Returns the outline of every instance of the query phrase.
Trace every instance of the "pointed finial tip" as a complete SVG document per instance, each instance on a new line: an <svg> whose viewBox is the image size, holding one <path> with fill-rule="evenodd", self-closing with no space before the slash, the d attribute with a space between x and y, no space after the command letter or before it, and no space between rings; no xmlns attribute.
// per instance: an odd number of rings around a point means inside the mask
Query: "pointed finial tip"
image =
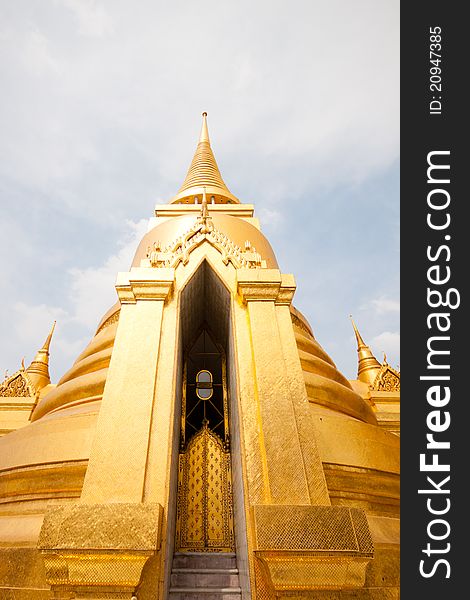
<svg viewBox="0 0 470 600"><path fill-rule="evenodd" d="M42 348L42 350L47 352L48 353L49 353L50 341L51 343L52 336L54 332L56 324L56 320L54 320L50 331L48 335Z"/></svg>

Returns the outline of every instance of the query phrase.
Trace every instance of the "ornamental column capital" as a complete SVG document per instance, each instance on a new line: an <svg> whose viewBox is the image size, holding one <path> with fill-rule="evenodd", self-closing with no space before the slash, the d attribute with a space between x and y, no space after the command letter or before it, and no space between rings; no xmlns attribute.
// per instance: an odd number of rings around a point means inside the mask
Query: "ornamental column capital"
<svg viewBox="0 0 470 600"><path fill-rule="evenodd" d="M237 272L237 289L240 296L244 302L261 301L266 301L273 302L278 305L290 305L296 288L295 280L293 274L281 274L278 269L239 269Z"/></svg>
<svg viewBox="0 0 470 600"><path fill-rule="evenodd" d="M116 288L121 304L134 304L139 300L156 300L165 301L169 296L172 290L175 277L174 268L163 268L156 270L147 268L133 267L130 272L122 272L118 273L116 284ZM158 277L154 277L157 273Z"/></svg>

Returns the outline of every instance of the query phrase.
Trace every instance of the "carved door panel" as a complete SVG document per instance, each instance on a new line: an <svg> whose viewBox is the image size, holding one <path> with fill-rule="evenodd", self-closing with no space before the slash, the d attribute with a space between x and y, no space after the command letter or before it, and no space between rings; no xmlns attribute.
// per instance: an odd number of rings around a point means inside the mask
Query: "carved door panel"
<svg viewBox="0 0 470 600"><path fill-rule="evenodd" d="M177 551L233 551L233 531L230 453L225 451L221 440L206 425L191 439L185 452L179 455L179 469L177 519Z"/></svg>

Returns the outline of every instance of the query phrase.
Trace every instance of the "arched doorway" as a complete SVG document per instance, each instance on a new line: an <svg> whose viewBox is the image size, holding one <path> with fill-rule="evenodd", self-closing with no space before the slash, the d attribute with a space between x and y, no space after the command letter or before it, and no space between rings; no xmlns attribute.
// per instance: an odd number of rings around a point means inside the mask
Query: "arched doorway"
<svg viewBox="0 0 470 600"><path fill-rule="evenodd" d="M209 329L205 323L184 357L184 364L178 474L176 539L176 550L180 552L234 552L233 510L229 424L225 355L220 345L215 342Z"/></svg>

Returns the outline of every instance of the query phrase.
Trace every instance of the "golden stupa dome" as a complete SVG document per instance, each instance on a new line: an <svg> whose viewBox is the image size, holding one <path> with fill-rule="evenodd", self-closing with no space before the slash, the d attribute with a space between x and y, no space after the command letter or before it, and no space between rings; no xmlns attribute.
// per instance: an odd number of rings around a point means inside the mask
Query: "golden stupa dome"
<svg viewBox="0 0 470 600"><path fill-rule="evenodd" d="M220 213L213 213L208 204L208 213L211 218L214 228L227 236L232 242L242 248L248 240L266 263L267 268L275 269L279 268L274 252L269 242L260 230L250 223L238 217ZM136 251L132 266L136 267L140 266L140 261L146 257L148 248L153 246L154 242L160 243L162 247L170 244L187 232L195 223L198 215L185 215L170 218L152 229L143 237Z"/></svg>

